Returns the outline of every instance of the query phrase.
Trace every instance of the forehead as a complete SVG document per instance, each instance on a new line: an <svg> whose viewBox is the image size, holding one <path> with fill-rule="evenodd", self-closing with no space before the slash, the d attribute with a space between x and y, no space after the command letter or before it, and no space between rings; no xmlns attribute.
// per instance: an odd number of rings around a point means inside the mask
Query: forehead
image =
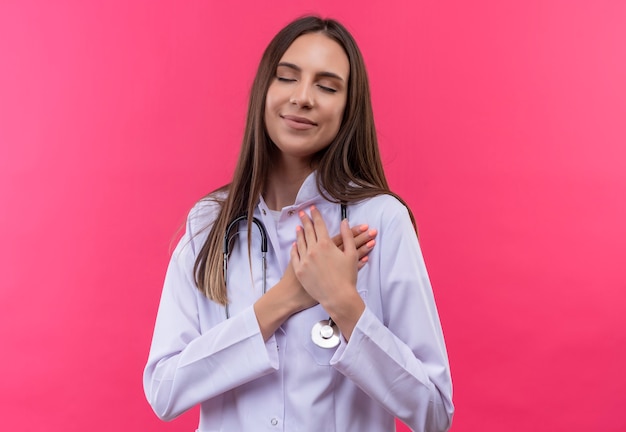
<svg viewBox="0 0 626 432"><path fill-rule="evenodd" d="M279 61L294 64L304 71L313 73L330 72L338 75L347 81L349 76L350 68L348 57L342 47L336 41L321 33L311 33L300 36L290 45Z"/></svg>

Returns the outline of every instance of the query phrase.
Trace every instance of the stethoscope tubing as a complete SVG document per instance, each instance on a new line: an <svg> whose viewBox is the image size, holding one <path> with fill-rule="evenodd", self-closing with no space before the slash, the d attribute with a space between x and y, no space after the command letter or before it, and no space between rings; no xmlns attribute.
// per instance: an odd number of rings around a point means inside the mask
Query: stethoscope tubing
<svg viewBox="0 0 626 432"><path fill-rule="evenodd" d="M230 237L232 230L238 227L238 224L248 218L246 214L244 214L231 221L227 227L224 237L223 246L223 273L225 286L228 286L227 282L228 256L230 252ZM253 217L252 222L258 229L260 233L261 239L262 265L262 272L263 278L262 293L265 294L267 289L266 282L266 274L267 268L266 263L267 249L268 251L267 240L267 232L262 222L258 218ZM225 307L226 315L226 319L230 318L229 304L227 303Z"/></svg>

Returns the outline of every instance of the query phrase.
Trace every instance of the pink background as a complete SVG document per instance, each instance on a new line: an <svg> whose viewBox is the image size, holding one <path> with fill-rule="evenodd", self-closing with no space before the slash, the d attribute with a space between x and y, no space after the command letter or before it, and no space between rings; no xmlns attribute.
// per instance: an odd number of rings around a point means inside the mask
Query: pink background
<svg viewBox="0 0 626 432"><path fill-rule="evenodd" d="M281 25L308 11L341 18L357 38L368 64L385 167L393 188L408 201L416 215L448 345L455 388L454 432L531 431L626 431L626 290L626 2L620 1L335 1L218 2L210 1L0 1L0 258L1 428L10 431L192 431L197 423L196 409L169 424L158 421L144 399L141 381L169 251L189 208L204 193L228 181L239 146L248 91L261 51Z"/></svg>

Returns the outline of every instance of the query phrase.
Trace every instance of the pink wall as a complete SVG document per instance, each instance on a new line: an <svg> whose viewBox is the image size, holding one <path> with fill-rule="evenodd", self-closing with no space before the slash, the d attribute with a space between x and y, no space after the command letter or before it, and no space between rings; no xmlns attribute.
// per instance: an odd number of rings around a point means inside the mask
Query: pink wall
<svg viewBox="0 0 626 432"><path fill-rule="evenodd" d="M140 384L171 241L194 200L228 179L239 144L248 88L262 49L279 27L303 12L315 11L342 19L355 34L367 59L385 164L394 189L406 198L415 212L446 335L455 386L455 432L626 431L626 368L626 270L626 3L622 1L348 1L285 1L269 8L260 2L164 1L5 1L0 2L0 224L1 252L0 313L2 430L18 431L191 431L197 422L194 411L169 424L157 421L144 399Z"/></svg>

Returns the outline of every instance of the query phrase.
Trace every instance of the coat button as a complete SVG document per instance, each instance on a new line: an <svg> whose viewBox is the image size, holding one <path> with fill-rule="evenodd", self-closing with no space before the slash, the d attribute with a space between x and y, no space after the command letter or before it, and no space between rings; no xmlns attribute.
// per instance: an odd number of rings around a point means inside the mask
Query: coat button
<svg viewBox="0 0 626 432"><path fill-rule="evenodd" d="M278 420L276 418L272 418L271 420L271 424L274 426L276 426L278 424Z"/></svg>
<svg viewBox="0 0 626 432"><path fill-rule="evenodd" d="M289 210L291 211L288 211L288 215L291 216L293 216L295 212L293 210Z"/></svg>

